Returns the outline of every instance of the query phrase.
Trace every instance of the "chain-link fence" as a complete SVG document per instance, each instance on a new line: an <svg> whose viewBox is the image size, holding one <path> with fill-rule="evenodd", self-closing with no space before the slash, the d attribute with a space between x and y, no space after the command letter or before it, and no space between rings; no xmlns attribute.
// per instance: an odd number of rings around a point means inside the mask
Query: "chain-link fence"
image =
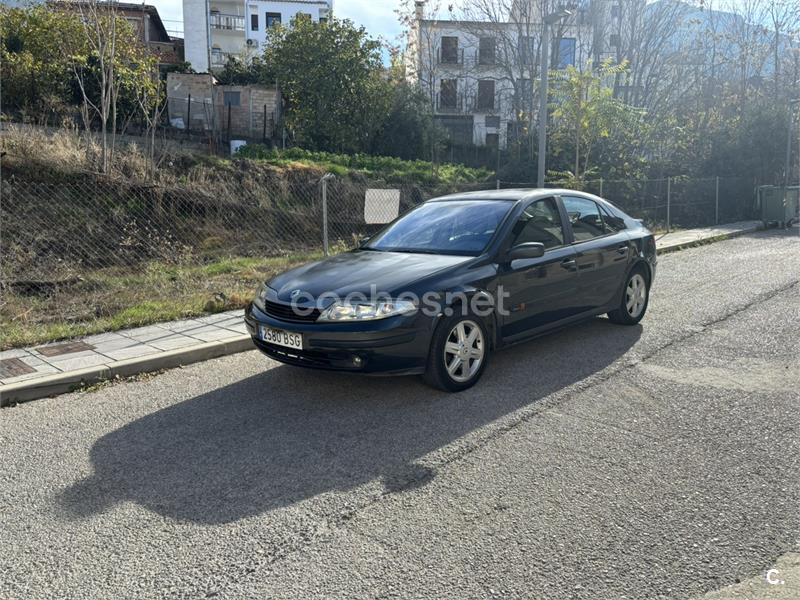
<svg viewBox="0 0 800 600"><path fill-rule="evenodd" d="M328 246L331 253L350 248L400 213L433 196L454 191L493 188L492 183L449 186L428 186L411 183L391 184L354 178L323 180L304 170L270 178L263 175L241 181L220 181L178 186L139 185L88 175L57 184L34 182L13 177L2 180L0 256L0 283L4 295L0 304L0 348L108 329L127 327L199 313L241 307L252 297L257 285L277 272L324 255L323 211L327 213Z"/></svg>
<svg viewBox="0 0 800 600"><path fill-rule="evenodd" d="M101 330L138 325L182 316L243 306L252 296L257 285L275 273L322 256L326 242L331 253L354 247L362 236L370 236L390 220L431 197L451 192L526 186L494 181L479 184L425 185L411 182L389 183L352 177L320 179L319 174L302 171L280 176L168 186L134 184L91 175L71 178L64 183L39 183L10 177L2 181L0 275L3 296L0 308L0 348ZM748 218L753 203L752 190L744 178L698 180L592 181L584 188L608 199L633 216L644 219L652 226L699 226Z"/></svg>
<svg viewBox="0 0 800 600"><path fill-rule="evenodd" d="M704 178L666 177L651 179L625 179L621 180L597 179L583 182L582 190L605 198L633 217L643 219L652 229L665 230L673 228L703 227L755 218L755 197L756 181L747 177L712 177ZM497 181L497 188L536 187L536 183ZM564 181L547 182L548 187L571 187L570 182Z"/></svg>

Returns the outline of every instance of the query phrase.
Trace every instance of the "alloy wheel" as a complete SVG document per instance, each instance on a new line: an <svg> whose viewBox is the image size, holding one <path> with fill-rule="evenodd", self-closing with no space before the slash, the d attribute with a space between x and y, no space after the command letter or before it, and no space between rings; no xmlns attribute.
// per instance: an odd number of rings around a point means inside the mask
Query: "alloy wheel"
<svg viewBox="0 0 800 600"><path fill-rule="evenodd" d="M626 309L629 315L633 318L637 318L645 307L647 296L646 282L641 274L637 273L630 278L626 290Z"/></svg>
<svg viewBox="0 0 800 600"><path fill-rule="evenodd" d="M474 321L464 320L456 324L449 333L444 348L444 359L447 372L454 381L461 383L466 382L477 373L484 359L485 347L484 338L480 327Z"/></svg>

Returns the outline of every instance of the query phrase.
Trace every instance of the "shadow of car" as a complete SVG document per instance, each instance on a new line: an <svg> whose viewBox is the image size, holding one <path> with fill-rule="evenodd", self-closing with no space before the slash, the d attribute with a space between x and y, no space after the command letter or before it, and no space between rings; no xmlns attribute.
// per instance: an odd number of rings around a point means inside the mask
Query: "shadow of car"
<svg viewBox="0 0 800 600"><path fill-rule="evenodd" d="M424 484L436 473L415 461L479 428L603 370L628 351L641 336L641 325L621 329L598 317L554 335L519 345L495 355L495 366L482 385L455 396L430 390L414 378L364 378L335 372L298 370L283 365L150 414L96 440L90 453L94 474L62 491L57 500L66 518L80 518L99 513L119 502L130 501L171 519L210 524L227 523L287 506L327 492L349 490L380 477L388 493Z"/></svg>

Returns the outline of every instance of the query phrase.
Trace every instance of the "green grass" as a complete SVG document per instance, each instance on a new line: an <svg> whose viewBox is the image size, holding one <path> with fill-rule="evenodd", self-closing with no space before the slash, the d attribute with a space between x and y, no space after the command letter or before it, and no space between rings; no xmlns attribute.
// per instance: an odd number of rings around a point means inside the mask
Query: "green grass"
<svg viewBox="0 0 800 600"><path fill-rule="evenodd" d="M477 169L455 164L434 164L420 160L403 160L399 158L361 154L350 155L308 151L298 148L292 148L284 150L269 149L261 145L255 144L245 146L236 154L241 158L263 161L274 166L287 167L298 164L318 168L342 177L358 173L371 178L426 184L476 183L485 181L492 175L489 170L481 168Z"/></svg>
<svg viewBox="0 0 800 600"><path fill-rule="evenodd" d="M134 272L117 269L104 269L82 274L83 281L48 297L26 296L9 292L5 294L0 310L0 350L49 342L201 315L244 307L252 298L261 282L293 266L321 258L323 253L313 252L266 258L240 257L225 257L203 264L170 264L151 262Z"/></svg>

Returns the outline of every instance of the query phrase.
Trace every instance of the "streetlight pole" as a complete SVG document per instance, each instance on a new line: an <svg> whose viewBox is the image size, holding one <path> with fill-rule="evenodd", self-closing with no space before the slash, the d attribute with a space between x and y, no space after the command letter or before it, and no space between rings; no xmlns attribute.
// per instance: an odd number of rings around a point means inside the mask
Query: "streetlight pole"
<svg viewBox="0 0 800 600"><path fill-rule="evenodd" d="M571 11L562 9L544 17L540 55L540 92L539 118L537 186L543 189L545 182L546 133L547 121L547 102L549 55L549 26L557 23L563 19L572 15Z"/></svg>

